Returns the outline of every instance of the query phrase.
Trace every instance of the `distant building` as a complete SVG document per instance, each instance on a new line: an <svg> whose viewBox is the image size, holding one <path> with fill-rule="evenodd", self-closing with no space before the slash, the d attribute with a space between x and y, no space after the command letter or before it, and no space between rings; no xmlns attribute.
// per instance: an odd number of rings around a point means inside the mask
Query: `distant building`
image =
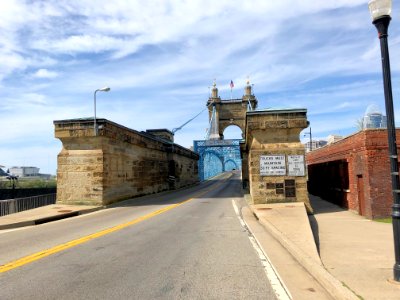
<svg viewBox="0 0 400 300"><path fill-rule="evenodd" d="M310 152L311 151L322 147L326 145L327 143L327 141L323 140L312 140L312 142L309 141L304 144L306 149L306 152Z"/></svg>
<svg viewBox="0 0 400 300"><path fill-rule="evenodd" d="M39 173L40 168L30 166L24 167L26 166L15 166L10 168L9 169L9 173L15 176L23 178L33 178L50 179L52 175L48 174L43 174Z"/></svg>
<svg viewBox="0 0 400 300"><path fill-rule="evenodd" d="M9 173L16 176L21 177L26 177L39 176L39 168L35 167L15 167L17 166L9 168Z"/></svg>
<svg viewBox="0 0 400 300"><path fill-rule="evenodd" d="M367 129L374 128L374 129L381 128L387 128L387 117L383 115L380 111L378 106L373 104L368 106L364 116L363 119L363 129Z"/></svg>
<svg viewBox="0 0 400 300"><path fill-rule="evenodd" d="M0 165L0 177L7 176L9 175L1 168L3 168L5 167Z"/></svg>
<svg viewBox="0 0 400 300"><path fill-rule="evenodd" d="M328 135L327 140L327 144L329 145L343 139L343 136L339 135Z"/></svg>

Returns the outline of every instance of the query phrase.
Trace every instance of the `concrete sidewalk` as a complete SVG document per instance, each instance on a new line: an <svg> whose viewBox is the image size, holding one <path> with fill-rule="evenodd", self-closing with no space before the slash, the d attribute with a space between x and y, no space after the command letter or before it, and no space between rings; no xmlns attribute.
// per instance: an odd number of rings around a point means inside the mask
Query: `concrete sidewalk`
<svg viewBox="0 0 400 300"><path fill-rule="evenodd" d="M309 217L319 244L320 254L323 263L326 269L334 276L345 284L358 295L365 299L400 299L400 284L391 282L393 277L394 253L392 224L382 223L370 220L314 196L310 195L311 204L314 210L314 215Z"/></svg>
<svg viewBox="0 0 400 300"><path fill-rule="evenodd" d="M394 262L392 225L369 220L363 217L332 204L317 197L310 195L311 203L315 214L308 217L303 203L263 204L249 206L266 230L273 235L312 276L327 290L334 299L400 299L400 285L390 282ZM314 231L315 241L311 232Z"/></svg>
<svg viewBox="0 0 400 300"><path fill-rule="evenodd" d="M40 224L57 220L70 217L92 212L102 208L97 206L68 205L64 205L52 204L53 205L48 205L29 210L24 211L0 217L0 230L9 229Z"/></svg>

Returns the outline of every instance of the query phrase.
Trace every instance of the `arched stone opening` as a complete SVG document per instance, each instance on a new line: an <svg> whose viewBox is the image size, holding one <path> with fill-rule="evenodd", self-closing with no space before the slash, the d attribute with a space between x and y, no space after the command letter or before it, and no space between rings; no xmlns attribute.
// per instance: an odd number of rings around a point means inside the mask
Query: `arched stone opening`
<svg viewBox="0 0 400 300"><path fill-rule="evenodd" d="M246 112L256 110L258 102L256 98L252 93L252 87L248 81L244 89L245 93L241 98L226 100L222 100L218 95L218 90L215 83L212 92L211 97L208 99L207 104L209 112L209 121L215 113L215 118L216 122L215 127L218 133L218 135L212 139L224 139L224 135L223 133L226 128L231 125L235 125L239 127L243 133L245 132L246 122ZM244 135L242 134L241 138L244 138Z"/></svg>
<svg viewBox="0 0 400 300"><path fill-rule="evenodd" d="M243 129L238 125L233 122L229 124L228 124L224 127L220 128L223 133L223 138L226 139L240 139L244 138Z"/></svg>

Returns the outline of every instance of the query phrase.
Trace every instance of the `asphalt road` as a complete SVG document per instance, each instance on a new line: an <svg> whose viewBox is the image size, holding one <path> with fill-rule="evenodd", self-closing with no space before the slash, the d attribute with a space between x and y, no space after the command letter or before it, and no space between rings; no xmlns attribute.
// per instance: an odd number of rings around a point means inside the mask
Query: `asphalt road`
<svg viewBox="0 0 400 300"><path fill-rule="evenodd" d="M260 260L248 237L248 233L241 225L232 205L232 199L241 197L240 181L237 175L226 174L220 178L188 189L126 201L108 209L82 216L17 230L0 232L0 264L4 264L20 258L103 230L121 224L125 224L122 228L69 248L25 264L0 274L0 299L276 299ZM144 216L149 216L131 225L126 223ZM192 200L175 207L170 206L188 199ZM153 212L166 207L170 210L154 214Z"/></svg>

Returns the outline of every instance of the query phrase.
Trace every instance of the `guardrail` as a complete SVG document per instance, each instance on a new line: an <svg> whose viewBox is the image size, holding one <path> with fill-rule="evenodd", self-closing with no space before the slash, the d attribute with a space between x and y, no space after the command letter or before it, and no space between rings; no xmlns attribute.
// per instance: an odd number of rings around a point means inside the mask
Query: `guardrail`
<svg viewBox="0 0 400 300"><path fill-rule="evenodd" d="M47 195L42 195L23 198L10 199L6 200L0 200L0 216L3 216L23 211L39 207L56 203L56 194L45 194Z"/></svg>

